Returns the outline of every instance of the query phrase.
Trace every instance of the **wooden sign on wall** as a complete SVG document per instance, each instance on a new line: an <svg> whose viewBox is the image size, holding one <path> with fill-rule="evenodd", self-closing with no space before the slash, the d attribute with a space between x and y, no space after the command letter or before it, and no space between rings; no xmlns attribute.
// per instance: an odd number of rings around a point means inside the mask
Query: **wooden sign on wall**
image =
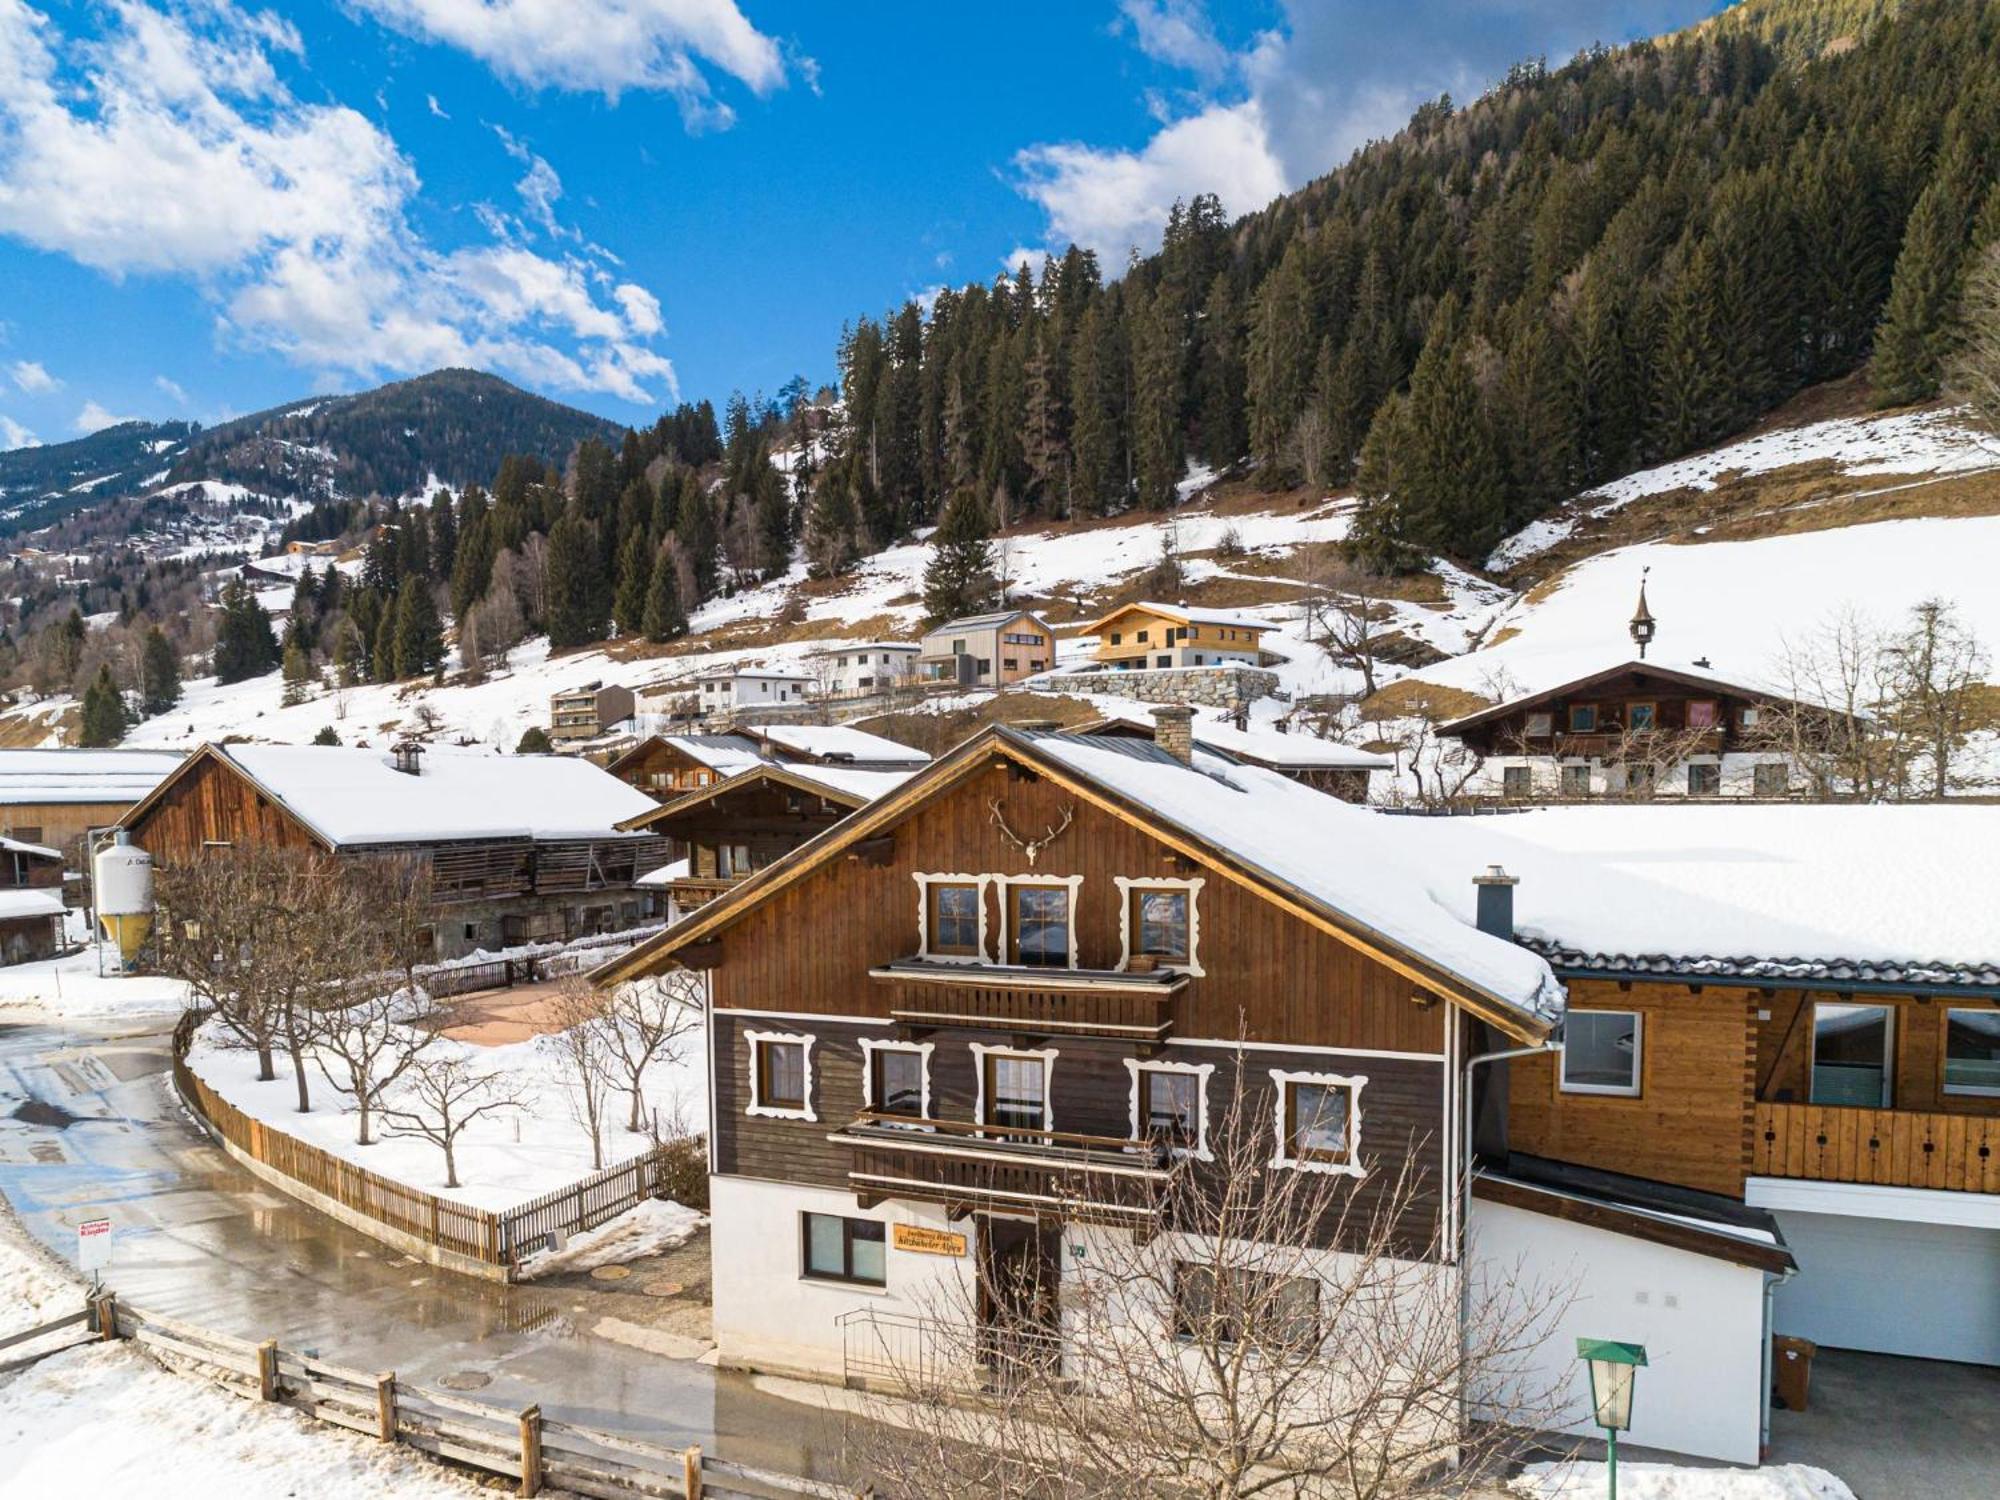
<svg viewBox="0 0 2000 1500"><path fill-rule="evenodd" d="M967 1240L964 1234L903 1223L893 1223L892 1228L892 1243L895 1249L924 1254L963 1257L967 1252Z"/></svg>

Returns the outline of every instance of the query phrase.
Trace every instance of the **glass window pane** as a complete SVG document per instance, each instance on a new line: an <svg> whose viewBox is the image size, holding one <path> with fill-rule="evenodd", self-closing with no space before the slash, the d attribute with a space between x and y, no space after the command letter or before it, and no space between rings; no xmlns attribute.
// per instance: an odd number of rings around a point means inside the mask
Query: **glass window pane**
<svg viewBox="0 0 2000 1500"><path fill-rule="evenodd" d="M1890 1106L1890 1058L1891 1012L1887 1006L1818 1003L1814 1008L1814 1042L1811 1102L1838 1106L1885 1108Z"/></svg>
<svg viewBox="0 0 2000 1500"><path fill-rule="evenodd" d="M804 1216L806 1223L806 1270L809 1275L842 1277L846 1275L844 1252L843 1220L836 1216L808 1212Z"/></svg>
<svg viewBox="0 0 2000 1500"><path fill-rule="evenodd" d="M1947 1012L1945 1087L1948 1092L1963 1093L2000 1094L2000 1010L1953 1009Z"/></svg>
<svg viewBox="0 0 2000 1500"><path fill-rule="evenodd" d="M1142 891L1136 896L1139 913L1137 950L1140 954L1184 959L1188 952L1188 893L1184 891Z"/></svg>
<svg viewBox="0 0 2000 1500"><path fill-rule="evenodd" d="M1198 1077L1192 1074L1144 1069L1141 1073L1142 1097L1141 1131L1150 1136L1162 1135L1172 1140L1191 1144L1196 1141L1198 1126Z"/></svg>
<svg viewBox="0 0 2000 1500"><path fill-rule="evenodd" d="M875 1050L874 1055L874 1107L882 1112L919 1116L922 1110L922 1083L923 1059L919 1052L899 1050Z"/></svg>
<svg viewBox="0 0 2000 1500"><path fill-rule="evenodd" d="M1066 888L1020 888L1015 891L1016 939L1017 961L1023 965L1067 967L1069 958L1068 893Z"/></svg>
<svg viewBox="0 0 2000 1500"><path fill-rule="evenodd" d="M978 943L979 892L976 886L942 886L934 888L935 929L933 936L934 945L942 951L969 952L976 950Z"/></svg>
<svg viewBox="0 0 2000 1500"><path fill-rule="evenodd" d="M874 1221L848 1220L852 1258L851 1276L855 1280L881 1286L886 1283L886 1250L883 1225Z"/></svg>
<svg viewBox="0 0 2000 1500"><path fill-rule="evenodd" d="M1637 1070L1639 1021L1636 1013L1583 1011L1571 1010L1565 1019L1562 1076L1565 1087L1628 1089L1638 1086Z"/></svg>
<svg viewBox="0 0 2000 1500"><path fill-rule="evenodd" d="M997 1056L989 1059L992 1098L989 1107L989 1123L1020 1128L1041 1129L1044 1121L1044 1085L1042 1059Z"/></svg>
<svg viewBox="0 0 2000 1500"><path fill-rule="evenodd" d="M1293 1083L1292 1088L1292 1142L1296 1155L1346 1160L1349 1150L1349 1089L1344 1086L1309 1083Z"/></svg>
<svg viewBox="0 0 2000 1500"><path fill-rule="evenodd" d="M761 1103L782 1107L802 1107L804 1103L804 1048L800 1043L761 1043L763 1070Z"/></svg>

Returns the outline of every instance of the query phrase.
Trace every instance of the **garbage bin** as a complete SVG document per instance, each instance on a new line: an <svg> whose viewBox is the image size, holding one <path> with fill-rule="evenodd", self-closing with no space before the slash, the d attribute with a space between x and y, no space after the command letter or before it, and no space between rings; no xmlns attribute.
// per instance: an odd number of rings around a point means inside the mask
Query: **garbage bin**
<svg viewBox="0 0 2000 1500"><path fill-rule="evenodd" d="M1779 1404L1787 1410L1801 1412L1807 1410L1811 1365L1817 1346L1812 1341L1794 1336L1773 1335L1773 1372L1775 1392Z"/></svg>

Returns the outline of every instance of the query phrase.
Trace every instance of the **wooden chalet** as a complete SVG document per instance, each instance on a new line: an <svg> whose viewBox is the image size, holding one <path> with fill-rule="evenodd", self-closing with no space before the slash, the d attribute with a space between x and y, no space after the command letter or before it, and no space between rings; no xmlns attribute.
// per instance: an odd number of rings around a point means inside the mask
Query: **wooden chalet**
<svg viewBox="0 0 2000 1500"><path fill-rule="evenodd" d="M428 874L436 916L434 935L439 956L633 927L652 916L657 897L635 885L638 877L664 863L666 850L659 836L618 826L653 806L648 799L587 761L571 757L490 755L405 744L387 752L363 748L209 744L194 752L119 823L164 866L213 856L249 842L312 850L340 859L392 858L418 861Z"/></svg>
<svg viewBox="0 0 2000 1500"><path fill-rule="evenodd" d="M78 871L87 866L86 834L112 826L181 764L181 752L160 750L0 749L0 834L25 844L55 849Z"/></svg>
<svg viewBox="0 0 2000 1500"><path fill-rule="evenodd" d="M1176 604L1139 601L1122 605L1083 629L1097 638L1095 661L1114 670L1154 670L1227 665L1262 666L1266 655L1260 642L1271 627L1267 622L1236 612Z"/></svg>
<svg viewBox="0 0 2000 1500"><path fill-rule="evenodd" d="M1389 822L1265 771L1176 754L1171 745L1020 731L994 726L726 891L595 977L607 985L683 966L708 975L715 1331L726 1363L839 1377L853 1348L897 1320L933 1316L929 1293L979 1274L995 1328L1057 1306L1064 1269L1103 1234L1153 1234L1158 1191L1174 1151L1203 1156L1239 1090L1250 1129L1268 1133L1272 1169L1330 1173L1362 1208L1378 1203L1406 1161L1422 1185L1401 1234L1420 1273L1435 1231L1451 1246L1464 1207L1455 1166L1465 1059L1498 1046L1543 1044L1558 1024L1561 998L1542 959L1445 914L1427 895L1403 889L1381 841ZM1020 1283L1055 1293L1046 1301L995 1290Z"/></svg>
<svg viewBox="0 0 2000 1500"><path fill-rule="evenodd" d="M51 848L0 837L0 962L9 965L51 958L61 949L66 906L63 891L66 864L62 855Z"/></svg>
<svg viewBox="0 0 2000 1500"><path fill-rule="evenodd" d="M606 772L660 802L667 802L764 763L765 756L756 742L741 734L650 735L608 762Z"/></svg>

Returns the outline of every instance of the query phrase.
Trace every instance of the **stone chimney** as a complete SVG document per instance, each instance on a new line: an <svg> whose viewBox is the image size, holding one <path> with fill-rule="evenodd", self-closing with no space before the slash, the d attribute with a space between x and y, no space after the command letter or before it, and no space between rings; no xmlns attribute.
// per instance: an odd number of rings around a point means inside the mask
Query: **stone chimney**
<svg viewBox="0 0 2000 1500"><path fill-rule="evenodd" d="M1154 737L1155 743L1183 765L1191 765L1193 749L1192 725L1194 710L1184 705L1170 705L1153 708L1151 712L1156 724Z"/></svg>
<svg viewBox="0 0 2000 1500"><path fill-rule="evenodd" d="M1519 882L1519 878L1508 875L1501 865L1490 865L1486 873L1474 878L1477 893L1476 926L1483 933L1509 941L1514 939L1514 888Z"/></svg>

